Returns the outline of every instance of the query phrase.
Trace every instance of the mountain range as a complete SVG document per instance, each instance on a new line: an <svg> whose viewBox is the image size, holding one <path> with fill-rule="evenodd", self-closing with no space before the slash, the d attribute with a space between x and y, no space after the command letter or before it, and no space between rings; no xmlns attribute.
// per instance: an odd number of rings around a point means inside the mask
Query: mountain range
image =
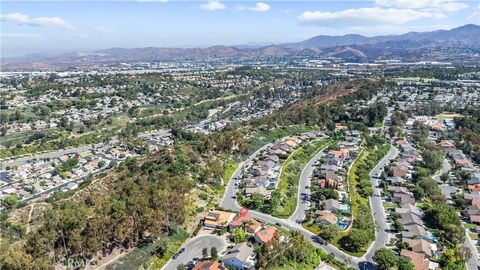
<svg viewBox="0 0 480 270"><path fill-rule="evenodd" d="M78 66L86 66L100 64L109 64L123 62L171 60L176 59L242 58L282 57L295 56L337 57L349 61L362 62L381 59L399 59L407 61L430 60L451 60L459 57L463 59L466 53L478 57L480 53L480 25L469 24L448 30L440 30L428 32L410 32L405 34L368 37L356 34L351 34L340 36L330 36L320 35L300 42L261 46L224 46L220 45L203 48L169 48L157 47L135 48L115 48L86 52L72 52L52 56L32 55L20 57L2 59L2 69L53 67Z"/></svg>

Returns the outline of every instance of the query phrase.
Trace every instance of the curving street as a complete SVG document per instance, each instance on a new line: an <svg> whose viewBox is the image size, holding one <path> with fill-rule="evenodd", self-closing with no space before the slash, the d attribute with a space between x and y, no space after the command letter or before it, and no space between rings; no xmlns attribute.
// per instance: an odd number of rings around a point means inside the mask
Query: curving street
<svg viewBox="0 0 480 270"><path fill-rule="evenodd" d="M385 166L398 155L398 150L392 146L387 154L372 170L369 175L371 179L372 183L373 191L373 195L370 199L370 202L372 211L376 225L375 235L375 239L373 243L369 248L366 254L362 258L372 263L375 251L387 245L388 235L388 225L387 225L385 212L382 200L381 199L381 188L378 187L380 182L378 177L375 177L383 171Z"/></svg>
<svg viewBox="0 0 480 270"><path fill-rule="evenodd" d="M292 221L301 224L301 220L303 220L305 216L305 213L308 209L310 203L306 200L302 200L301 195L304 194L310 195L310 188L306 188L310 186L310 180L314 170L315 164L320 158L324 156L323 152L326 147L320 150L313 158L308 161L306 165L303 169L300 177L297 198L297 205L295 210L293 214L288 219Z"/></svg>
<svg viewBox="0 0 480 270"><path fill-rule="evenodd" d="M357 257L347 254L331 244L326 244L316 235L302 227L297 221L303 218L308 207L308 203L302 203L301 196L297 196L297 207L292 215L287 219L277 218L267 214L251 210L249 212L253 217L264 222L280 225L286 229L299 231L316 246L332 254L338 259L346 263L351 267L358 269L375 269L373 262L373 257L376 250L387 245L387 228L386 217L380 195L380 190L378 187L378 179L374 177L378 172L383 170L384 166L397 156L398 150L392 146L387 154L375 167L370 174L374 188L374 194L370 199L372 209L375 221L377 225L375 241L372 244L365 255L361 257ZM234 196L236 192L234 184L237 178L240 176L244 166L249 163L263 150L272 144L267 144L255 152L244 162L240 164L230 180L223 198L220 204L222 208L238 212L241 207L238 205ZM309 194L309 190L305 187L309 184L309 179L313 171L313 165L322 155L322 151L319 151L307 164L303 170L300 179L300 185L298 194L305 193Z"/></svg>
<svg viewBox="0 0 480 270"><path fill-rule="evenodd" d="M191 261L194 258L202 258L202 250L207 247L209 254L212 247L216 248L219 254L226 248L227 244L226 240L222 237L215 235L202 235L191 239L187 242L182 245L185 250L175 259L171 259L166 263L162 269L167 270L176 270L179 265L184 264L184 265Z"/></svg>
<svg viewBox="0 0 480 270"><path fill-rule="evenodd" d="M340 250L336 247L330 244L324 244L318 237L295 222L291 218L287 219L282 219L263 213L252 210L248 210L251 216L266 223L277 224L288 230L298 230L313 244L318 247L323 249L328 252L333 254L338 259L345 262L351 267L359 269L359 265L363 263L361 258L352 256ZM252 161L258 154L262 150L270 146L272 144L267 144L254 153L244 162L240 164L230 180L223 198L220 204L222 208L234 211L239 211L241 208L233 197L235 194L235 188L234 184L235 180L241 173L245 164ZM316 156L312 159L319 158L319 157ZM301 210L296 209L296 213Z"/></svg>

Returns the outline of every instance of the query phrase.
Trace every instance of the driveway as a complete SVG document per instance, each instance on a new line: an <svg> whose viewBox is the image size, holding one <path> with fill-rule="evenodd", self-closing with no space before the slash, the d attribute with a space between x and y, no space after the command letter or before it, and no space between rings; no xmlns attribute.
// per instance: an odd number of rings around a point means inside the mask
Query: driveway
<svg viewBox="0 0 480 270"><path fill-rule="evenodd" d="M216 248L219 254L226 248L227 244L226 240L222 237L215 235L202 235L191 239L187 242L181 246L186 250L175 259L170 259L167 263L162 269L167 270L176 270L180 264L186 264L194 258L203 258L202 251L205 247L206 249L207 247L209 255L212 247Z"/></svg>

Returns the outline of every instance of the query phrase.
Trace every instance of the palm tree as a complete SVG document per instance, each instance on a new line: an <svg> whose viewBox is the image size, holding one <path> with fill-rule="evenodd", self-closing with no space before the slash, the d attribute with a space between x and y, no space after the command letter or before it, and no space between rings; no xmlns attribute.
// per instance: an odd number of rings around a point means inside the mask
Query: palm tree
<svg viewBox="0 0 480 270"><path fill-rule="evenodd" d="M247 230L245 229L253 225L253 222L250 220L243 220L242 223L242 230L245 231Z"/></svg>

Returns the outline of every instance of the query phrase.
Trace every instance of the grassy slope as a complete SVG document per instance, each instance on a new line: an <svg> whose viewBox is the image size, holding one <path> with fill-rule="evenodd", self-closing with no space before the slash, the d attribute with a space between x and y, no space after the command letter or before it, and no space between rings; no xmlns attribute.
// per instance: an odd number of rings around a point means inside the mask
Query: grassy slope
<svg viewBox="0 0 480 270"><path fill-rule="evenodd" d="M324 138L315 140L295 150L283 164L279 182L277 189L280 193L283 201L282 206L278 207L275 210L272 215L281 218L288 218L295 210L297 202L297 198L299 179L303 168L309 160L318 153L318 151L327 146L331 141Z"/></svg>

